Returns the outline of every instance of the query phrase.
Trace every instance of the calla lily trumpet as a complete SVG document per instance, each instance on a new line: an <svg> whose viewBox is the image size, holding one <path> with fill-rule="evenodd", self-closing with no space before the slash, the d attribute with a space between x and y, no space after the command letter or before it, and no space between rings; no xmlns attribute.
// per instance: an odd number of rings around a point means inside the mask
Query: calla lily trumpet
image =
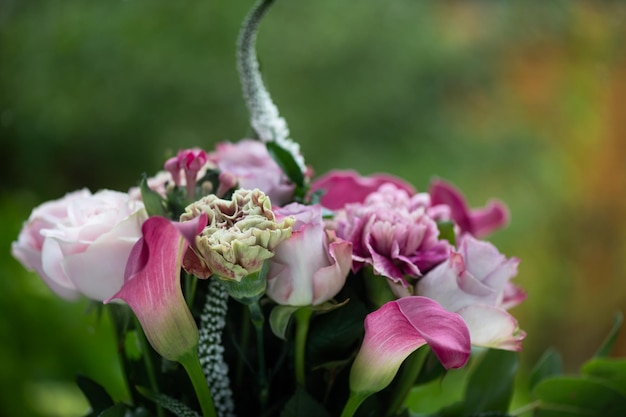
<svg viewBox="0 0 626 417"><path fill-rule="evenodd" d="M120 298L127 303L136 315L150 343L157 352L166 359L176 361L196 348L198 341L198 329L184 299L180 284L180 274L183 257L193 236L200 232L206 223L206 216L201 216L187 223L176 223L161 217L151 217L142 226L143 236L133 248L126 269L124 286L104 303Z"/></svg>

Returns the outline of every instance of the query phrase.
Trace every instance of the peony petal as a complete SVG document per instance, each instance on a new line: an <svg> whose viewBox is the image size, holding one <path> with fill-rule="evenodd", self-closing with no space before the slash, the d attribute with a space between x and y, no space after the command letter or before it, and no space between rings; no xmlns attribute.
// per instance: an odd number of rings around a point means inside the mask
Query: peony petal
<svg viewBox="0 0 626 417"><path fill-rule="evenodd" d="M314 181L311 185L311 193L320 190L325 191L321 199L321 204L325 207L332 210L338 210L350 203L362 203L369 194L375 191L383 184L390 183L405 191L411 195L415 194L415 190L411 185L396 177L386 174L377 174L367 177L361 177L357 172L350 170L345 171L331 171L323 176Z"/></svg>
<svg viewBox="0 0 626 417"><path fill-rule="evenodd" d="M104 302L106 303L117 298L124 300L131 308L139 320L148 339L155 350L166 359L177 360L197 346L198 340L198 330L184 299L180 284L180 273L182 258L188 246L187 240L182 237L177 227L167 219L155 216L148 219L142 226L143 238L136 244L142 246L142 250L133 250L133 254L148 255L146 264L126 280L120 291Z"/></svg>
<svg viewBox="0 0 626 417"><path fill-rule="evenodd" d="M433 300L424 297L412 296L389 302L376 311L368 315L365 320L365 337L360 350L353 364L350 375L350 387L352 392L368 394L382 390L391 382L405 358L421 346L428 343L446 368L461 368L468 360L471 348L468 329L459 315L448 312Z"/></svg>
<svg viewBox="0 0 626 417"><path fill-rule="evenodd" d="M429 191L431 198L431 202L433 206L442 205L447 205L450 209L450 214L452 219L460 228L462 233L467 232L479 238L483 237L500 228L506 226L509 220L508 210L502 202L495 200L491 200L485 208L470 210L463 195L457 188L442 180L436 178L431 184Z"/></svg>
<svg viewBox="0 0 626 417"><path fill-rule="evenodd" d="M472 345L486 347L516 351L522 350L522 341L526 335L525 331L520 330L517 322L515 318L503 309L487 305L475 304L461 309L457 312L464 320L470 332Z"/></svg>

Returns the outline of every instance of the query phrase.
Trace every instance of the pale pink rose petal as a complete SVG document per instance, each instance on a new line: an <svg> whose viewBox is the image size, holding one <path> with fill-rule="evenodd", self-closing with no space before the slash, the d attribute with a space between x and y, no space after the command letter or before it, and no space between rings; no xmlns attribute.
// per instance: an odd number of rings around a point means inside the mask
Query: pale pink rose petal
<svg viewBox="0 0 626 417"><path fill-rule="evenodd" d="M519 327L516 319L502 308L486 305L478 304L475 304L464 307L456 312L462 317L470 331L472 345L486 347L516 351L522 350L522 342L526 335Z"/></svg>
<svg viewBox="0 0 626 417"><path fill-rule="evenodd" d="M504 289L502 301L502 308L507 310L514 307L518 305L522 302L527 298L527 293L523 290L517 286L509 282Z"/></svg>
<svg viewBox="0 0 626 417"><path fill-rule="evenodd" d="M320 269L314 274L313 281L313 291L314 297L312 303L314 305L320 304L334 297L343 287L351 268L352 262L351 256L352 252L352 243L341 240L329 244L329 254L332 260L330 265Z"/></svg>

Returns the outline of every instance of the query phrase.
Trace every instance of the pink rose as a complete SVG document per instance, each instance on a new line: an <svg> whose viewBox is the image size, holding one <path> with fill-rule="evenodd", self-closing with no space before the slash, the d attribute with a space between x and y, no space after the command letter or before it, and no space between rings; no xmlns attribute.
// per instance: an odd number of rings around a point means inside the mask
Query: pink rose
<svg viewBox="0 0 626 417"><path fill-rule="evenodd" d="M275 209L276 218L293 217L297 220L292 227L292 235L276 248L274 257L270 259L266 294L279 304L297 306L318 305L333 298L343 287L352 263L352 244L334 236L332 232L325 229L320 205L306 206L297 203L293 203L281 208Z"/></svg>
<svg viewBox="0 0 626 417"><path fill-rule="evenodd" d="M448 243L438 239L439 232L435 220L429 215L430 203L428 194L409 195L406 190L400 189L391 184L385 184L376 192L369 194L362 204L348 204L345 208L345 213L341 212L336 221L337 235L353 243L353 269L357 270L366 264L372 265L375 273L389 278L405 287L409 286L404 276L418 277L448 258Z"/></svg>
<svg viewBox="0 0 626 417"><path fill-rule="evenodd" d="M460 242L458 251L452 250L449 258L420 279L416 285L416 294L434 299L448 311L455 312L464 318L469 329L473 345L491 347L509 350L521 350L521 343L526 334L519 329L516 319L504 309L520 302L524 297L523 293L511 284L510 280L517 274L518 258L505 258L491 243L477 240L467 233Z"/></svg>
<svg viewBox="0 0 626 417"><path fill-rule="evenodd" d="M86 189L71 193L60 199L45 203L34 209L19 235L18 240L12 244L12 253L28 270L35 270L56 294L67 299L75 298L82 294L92 299L103 300L115 294L122 287L127 259L134 244L141 236L141 225L147 217L142 203L131 199L128 194L106 190L92 194Z"/></svg>
<svg viewBox="0 0 626 417"><path fill-rule="evenodd" d="M364 202L367 196L373 192L377 191L380 186L384 184L391 184L411 195L415 194L415 190L411 185L396 177L386 174L377 174L367 177L362 177L354 171L339 171L335 170L328 173L314 181L311 185L311 191L314 192L320 190L324 191L320 202L325 207L331 210L338 210L350 203L360 203Z"/></svg>
<svg viewBox="0 0 626 417"><path fill-rule="evenodd" d="M236 143L223 142L216 145L216 150L208 154L208 160L216 165L223 175L227 175L236 179L240 188L253 190L257 188L269 196L273 206L279 206L292 201L295 187L288 179L276 162L270 156L264 143L249 139L244 139Z"/></svg>

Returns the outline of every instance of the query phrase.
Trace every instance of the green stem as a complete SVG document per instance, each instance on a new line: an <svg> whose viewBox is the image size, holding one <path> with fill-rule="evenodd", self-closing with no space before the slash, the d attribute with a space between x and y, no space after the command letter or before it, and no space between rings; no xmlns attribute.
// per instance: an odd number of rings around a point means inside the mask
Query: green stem
<svg viewBox="0 0 626 417"><path fill-rule="evenodd" d="M342 412L341 417L352 417L355 413L361 404L370 394L368 393L356 393L351 390L350 396L347 401Z"/></svg>
<svg viewBox="0 0 626 417"><path fill-rule="evenodd" d="M144 363L150 386L153 392L160 392L159 390L155 372L151 357L151 348L139 321L134 314L133 317L135 323L135 327L141 348ZM164 411L162 407L157 404L156 412L158 417L164 417Z"/></svg>
<svg viewBox="0 0 626 417"><path fill-rule="evenodd" d="M423 346L423 347L412 353L404 362L393 389L393 395L390 402L390 406L387 409L386 417L391 417L396 415L400 408L404 403L407 396L414 384L428 355L429 349L427 346Z"/></svg>
<svg viewBox="0 0 626 417"><path fill-rule="evenodd" d="M295 366L296 380L300 385L304 387L306 386L305 361L306 341L308 333L310 320L313 310L307 307L296 310L295 314L296 324L295 347Z"/></svg>
<svg viewBox="0 0 626 417"><path fill-rule="evenodd" d="M125 338L127 326L127 316L121 311L124 306L112 304L104 305L109 314L109 317L114 329L117 351L119 356L121 371L125 388L127 390L131 403L135 403L135 390L132 388L128 378L127 370L129 366L129 361L126 353L125 342Z"/></svg>
<svg viewBox="0 0 626 417"><path fill-rule="evenodd" d="M199 360L197 352L194 350L180 358L179 361L185 369L191 381L202 410L203 417L217 417L216 412L211 394Z"/></svg>
<svg viewBox="0 0 626 417"><path fill-rule="evenodd" d="M264 408L267 402L269 395L269 390L265 360L263 337L263 328L265 319L258 300L247 303L249 310L252 323L255 327L257 338L258 373L258 380L260 391L260 400L262 408Z"/></svg>
<svg viewBox="0 0 626 417"><path fill-rule="evenodd" d="M190 274L185 272L184 275L185 298L187 305L190 310L192 309L193 305L194 298L197 286L198 279Z"/></svg>

